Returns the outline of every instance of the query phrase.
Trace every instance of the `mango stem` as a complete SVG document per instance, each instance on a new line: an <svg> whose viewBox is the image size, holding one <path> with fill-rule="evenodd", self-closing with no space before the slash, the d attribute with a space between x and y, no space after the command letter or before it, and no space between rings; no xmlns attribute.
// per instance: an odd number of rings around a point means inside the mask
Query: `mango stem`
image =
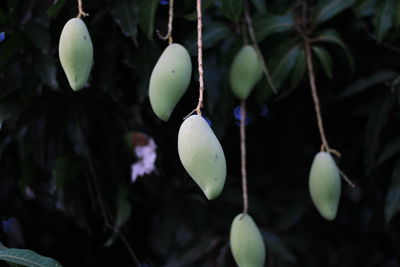
<svg viewBox="0 0 400 267"><path fill-rule="evenodd" d="M248 200L247 183L247 179L246 158L246 135L245 130L246 124L246 100L241 100L240 111L240 136L241 158L241 166L242 182L243 204L243 213L246 214L248 213Z"/></svg>
<svg viewBox="0 0 400 267"><path fill-rule="evenodd" d="M77 18L86 17L84 16L89 16L89 14L85 12L84 11L83 9L82 0L78 0L78 12L79 10L77 17Z"/></svg>
<svg viewBox="0 0 400 267"><path fill-rule="evenodd" d="M204 81L204 72L203 68L202 51L202 17L201 0L197 0L197 30L198 36L197 40L198 52L198 62L199 82L200 85L199 90L199 96L198 103L196 109L196 113L201 116L201 108L203 107Z"/></svg>

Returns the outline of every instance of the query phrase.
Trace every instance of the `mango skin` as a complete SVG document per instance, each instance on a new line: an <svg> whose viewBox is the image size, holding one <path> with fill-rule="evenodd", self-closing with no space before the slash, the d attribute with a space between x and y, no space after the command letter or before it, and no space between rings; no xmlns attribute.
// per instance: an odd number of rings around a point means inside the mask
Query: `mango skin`
<svg viewBox="0 0 400 267"><path fill-rule="evenodd" d="M230 82L230 86L235 96L242 100L246 100L252 90L262 77L263 70L262 65L255 50L253 46L249 45L244 45L235 57L232 63L229 76Z"/></svg>
<svg viewBox="0 0 400 267"><path fill-rule="evenodd" d="M192 69L191 57L184 46L175 43L168 46L163 52L153 70L151 75L149 87L149 97L151 106L154 112L161 120L166 121L168 120L174 108L185 92L190 84Z"/></svg>
<svg viewBox="0 0 400 267"><path fill-rule="evenodd" d="M89 32L84 22L79 18L72 18L64 25L59 42L59 56L61 64L66 75L70 85L73 90L77 91L83 88L87 82L93 63L93 47Z"/></svg>
<svg viewBox="0 0 400 267"><path fill-rule="evenodd" d="M226 162L223 150L217 138L208 124L200 115L190 115L182 124L179 130L178 137L178 151L180 159L185 169L202 190L209 200L215 199L220 194L223 189L226 177Z"/></svg>
<svg viewBox="0 0 400 267"><path fill-rule="evenodd" d="M309 189L312 200L314 204L319 212L325 219L330 220L334 220L336 216L341 192L341 180L340 175L338 169L334 160L330 154L326 152L318 152L314 158L311 168L309 178Z"/></svg>
<svg viewBox="0 0 400 267"><path fill-rule="evenodd" d="M250 215L242 213L235 217L232 223L230 233L230 245L232 254L236 263L240 267L263 267L265 260L265 247L263 239L259 229Z"/></svg>

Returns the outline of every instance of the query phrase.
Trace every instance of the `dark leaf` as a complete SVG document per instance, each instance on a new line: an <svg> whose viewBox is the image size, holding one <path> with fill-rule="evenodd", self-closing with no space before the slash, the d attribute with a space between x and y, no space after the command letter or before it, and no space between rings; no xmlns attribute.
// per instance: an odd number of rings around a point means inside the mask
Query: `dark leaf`
<svg viewBox="0 0 400 267"><path fill-rule="evenodd" d="M315 19L313 20L317 23L322 23L332 18L344 10L350 7L354 4L355 0L323 0L317 5L314 13Z"/></svg>
<svg viewBox="0 0 400 267"><path fill-rule="evenodd" d="M54 0L54 2L52 6L47 10L47 15L49 16L53 16L57 15L57 14L63 7L66 1L67 0Z"/></svg>
<svg viewBox="0 0 400 267"><path fill-rule="evenodd" d="M195 10L189 14L184 15L183 18L184 18L190 21L194 21L197 20L197 11ZM203 0L201 8L202 8L202 12L203 12L215 2L215 0Z"/></svg>
<svg viewBox="0 0 400 267"><path fill-rule="evenodd" d="M222 6L223 14L227 17L234 21L234 22L238 22L241 16L242 11L243 7L243 0L222 0Z"/></svg>
<svg viewBox="0 0 400 267"><path fill-rule="evenodd" d="M379 42L383 40L386 34L391 27L392 27L393 23L394 16L396 11L395 7L396 0L381 0L378 4L377 12L375 18L375 32L376 38Z"/></svg>
<svg viewBox="0 0 400 267"><path fill-rule="evenodd" d="M266 13L267 10L266 1L262 0L251 0L251 1L255 7L256 12L261 13Z"/></svg>
<svg viewBox="0 0 400 267"><path fill-rule="evenodd" d="M293 28L294 22L292 15L292 13L288 13L282 16L277 16L270 14L262 14L254 16L253 21L255 33L256 37L259 42L271 35L277 33L282 33L290 30Z"/></svg>
<svg viewBox="0 0 400 267"><path fill-rule="evenodd" d="M389 184L385 202L385 217L386 223L389 223L390 221L396 214L400 209L400 160L398 160L393 170L391 180Z"/></svg>
<svg viewBox="0 0 400 267"><path fill-rule="evenodd" d="M378 0L363 0L365 1L360 1L360 3L354 7L355 12L361 16L369 16L374 14L376 10L376 5L378 2Z"/></svg>
<svg viewBox="0 0 400 267"><path fill-rule="evenodd" d="M316 37L318 41L323 42L332 43L340 46L344 51L345 52L348 59L348 61L352 70L354 69L354 60L352 55L346 45L341 39L338 33L334 30L326 30L320 34Z"/></svg>
<svg viewBox="0 0 400 267"><path fill-rule="evenodd" d="M293 70L300 52L300 48L299 45L295 45L287 48L284 52L280 58L278 63L272 73L272 79L274 84L278 91L279 90L280 90L283 84L289 76L289 75Z"/></svg>
<svg viewBox="0 0 400 267"><path fill-rule="evenodd" d="M34 21L30 21L32 22L27 23L24 29L24 33L26 34L28 38L38 50L42 53L46 53L49 51L50 47L50 36L47 28L43 25Z"/></svg>
<svg viewBox="0 0 400 267"><path fill-rule="evenodd" d="M382 104L376 109L371 110L367 126L366 133L366 145L365 162L365 166L367 166L367 173L369 173L376 164L375 156L380 144L380 137L381 133L389 118L390 113L394 107L395 101L393 95L390 93L388 93Z"/></svg>
<svg viewBox="0 0 400 267"><path fill-rule="evenodd" d="M332 78L332 59L328 51L322 47L318 46L313 46L312 48L321 65L323 70L328 77L331 78Z"/></svg>
<svg viewBox="0 0 400 267"><path fill-rule="evenodd" d="M304 49L300 49L300 51L293 69L293 71L291 75L291 80L290 84L292 88L296 87L299 83L303 77L306 69L306 54Z"/></svg>
<svg viewBox="0 0 400 267"><path fill-rule="evenodd" d="M58 83L56 77L57 68L56 66L53 58L46 55L40 55L38 58L36 65L36 70L42 80L45 84L51 88L56 89L58 88Z"/></svg>
<svg viewBox="0 0 400 267"><path fill-rule="evenodd" d="M380 71L372 74L353 83L346 87L343 91L338 97L339 98L347 98L364 92L369 88L371 87L393 79L398 75L397 72L390 70L382 70Z"/></svg>
<svg viewBox="0 0 400 267"><path fill-rule="evenodd" d="M280 237L275 234L274 233L262 230L262 235L265 241L266 245L271 252L273 254L277 257L278 257L284 260L289 263L293 264L297 262L297 260L295 256L285 245Z"/></svg>
<svg viewBox="0 0 400 267"><path fill-rule="evenodd" d="M138 3L138 11L139 25L141 29L151 41L153 39L154 29L154 22L158 4L158 0L139 0Z"/></svg>
<svg viewBox="0 0 400 267"><path fill-rule="evenodd" d="M113 5L113 9L111 11L111 15L113 16L114 20L119 26L122 32L125 36L130 37L134 40L136 40L137 32L137 26L138 22L136 5L134 1L126 0L119 0Z"/></svg>

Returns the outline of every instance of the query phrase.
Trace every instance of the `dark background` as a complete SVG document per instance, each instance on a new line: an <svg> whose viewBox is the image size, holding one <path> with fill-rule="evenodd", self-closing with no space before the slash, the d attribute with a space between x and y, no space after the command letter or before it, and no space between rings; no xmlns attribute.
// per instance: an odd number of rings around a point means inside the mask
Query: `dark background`
<svg viewBox="0 0 400 267"><path fill-rule="evenodd" d="M175 1L174 41L185 45L192 57L193 76L189 89L177 106L168 122L160 121L152 111L147 96L149 78L153 67L167 43L156 37L155 29L166 32L168 5L156 0L83 1L84 8L91 16L84 18L94 45L94 64L87 87L76 93L70 89L58 59L58 41L63 25L78 13L76 1L6 0L0 2L0 34L4 32L0 47L0 213L2 223L0 240L6 247L25 248L58 260L63 266L136 266L128 247L143 266L235 266L229 248L229 231L232 220L242 209L238 118L234 117L234 110L239 104L230 91L228 75L230 63L242 44L242 0L204 0L203 29L205 84L205 105L203 112L209 120L223 147L227 161L228 174L224 190L216 200L208 201L182 167L177 152L177 134L183 117L196 107L198 97L195 4L192 0ZM249 6L258 42L279 93L274 95L264 77L248 98L247 155L250 213L262 231L267 250L266 265L271 267L300 266L369 266L400 267L400 234L399 224L400 192L399 83L396 79L400 68L400 4L395 0L321 1L251 0ZM308 28L313 47L323 51L321 56L314 53L315 73L326 133L330 146L342 152L337 165L358 185L354 189L344 182L337 218L331 222L323 219L312 204L308 191L308 175L312 160L321 145L308 79L303 41L294 27ZM137 162L131 137L139 133L153 139L157 145L156 171L131 183L130 165Z"/></svg>

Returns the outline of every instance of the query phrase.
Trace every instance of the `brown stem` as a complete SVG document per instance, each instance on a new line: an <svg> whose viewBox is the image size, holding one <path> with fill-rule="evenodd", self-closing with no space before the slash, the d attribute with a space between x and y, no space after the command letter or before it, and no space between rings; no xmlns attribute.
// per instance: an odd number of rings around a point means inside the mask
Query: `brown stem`
<svg viewBox="0 0 400 267"><path fill-rule="evenodd" d="M328 142L325 133L323 125L323 122L317 89L316 85L314 69L313 65L311 48L309 38L300 31L304 41L304 46L306 51L307 65L308 69L309 79L314 106L316 114L318 126L322 143L321 151L325 150L330 152L330 150Z"/></svg>
<svg viewBox="0 0 400 267"><path fill-rule="evenodd" d="M271 87L272 91L276 94L277 92L275 87L274 86L272 78L269 72L264 58L258 45L255 34L254 29L251 18L249 12L248 1L244 0L244 15L250 37L254 47L261 62L263 70L267 80Z"/></svg>
<svg viewBox="0 0 400 267"><path fill-rule="evenodd" d="M85 12L84 11L83 9L82 0L78 0L78 12L79 10L77 17L77 18L86 17L84 16L89 16L89 14Z"/></svg>
<svg viewBox="0 0 400 267"><path fill-rule="evenodd" d="M240 109L240 136L241 158L241 166L242 182L243 204L243 213L247 214L248 210L248 199L247 184L247 180L246 159L246 135L245 130L246 124L245 126L246 120L246 100L242 100L241 102Z"/></svg>
<svg viewBox="0 0 400 267"><path fill-rule="evenodd" d="M174 0L170 0L169 3L169 14L168 27L168 31L166 35L164 36L158 31L156 31L159 38L163 40L167 40L168 38L169 44L169 45L173 43L172 33L173 27L173 21L174 13L173 9L174 4Z"/></svg>
<svg viewBox="0 0 400 267"><path fill-rule="evenodd" d="M201 115L201 109L203 106L204 83L204 74L202 58L202 17L201 0L197 0L197 26L198 38L197 42L198 48L198 62L199 82L199 95L198 104L195 110L198 115Z"/></svg>

